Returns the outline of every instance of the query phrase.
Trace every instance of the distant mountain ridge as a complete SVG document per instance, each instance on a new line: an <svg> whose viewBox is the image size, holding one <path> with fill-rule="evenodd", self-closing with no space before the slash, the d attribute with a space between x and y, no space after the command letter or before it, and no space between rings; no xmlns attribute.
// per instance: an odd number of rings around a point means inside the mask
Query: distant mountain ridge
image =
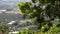
<svg viewBox="0 0 60 34"><path fill-rule="evenodd" d="M16 7L16 3L20 2L18 1L20 0L0 0L0 11L2 9L6 9L14 7Z"/></svg>
<svg viewBox="0 0 60 34"><path fill-rule="evenodd" d="M4 5L2 4L8 5L17 4L15 3L19 2L19 0L0 0L0 5Z"/></svg>
<svg viewBox="0 0 60 34"><path fill-rule="evenodd" d="M17 3L22 1L23 2L27 2L31 0L0 0L0 10L5 9L17 7L16 6Z"/></svg>

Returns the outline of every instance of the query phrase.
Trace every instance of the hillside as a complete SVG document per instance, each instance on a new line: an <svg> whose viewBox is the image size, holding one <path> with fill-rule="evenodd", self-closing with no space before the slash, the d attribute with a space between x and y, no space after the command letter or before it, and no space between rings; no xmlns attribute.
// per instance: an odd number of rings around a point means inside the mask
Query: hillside
<svg viewBox="0 0 60 34"><path fill-rule="evenodd" d="M20 2L17 0L12 0L14 1L10 0L9 1L7 0L0 0L0 10L4 9L8 9L11 8L9 9L14 8L16 7L16 3Z"/></svg>

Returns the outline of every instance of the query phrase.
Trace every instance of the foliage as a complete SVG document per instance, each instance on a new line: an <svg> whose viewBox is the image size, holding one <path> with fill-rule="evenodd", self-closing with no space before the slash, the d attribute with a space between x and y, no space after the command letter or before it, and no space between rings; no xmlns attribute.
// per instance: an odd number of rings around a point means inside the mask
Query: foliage
<svg viewBox="0 0 60 34"><path fill-rule="evenodd" d="M47 32L48 30L49 33L49 29L52 30L49 28L53 27L53 25L51 22L52 21L56 18L56 15L59 19L60 17L60 0L31 0L31 2L27 2L25 3L23 2L18 4L18 8L20 9L23 14L24 19L27 15L31 15L30 16L31 19L37 17L36 22L37 23L39 24L38 30L39 28L41 30L42 27L43 29L42 31ZM47 20L47 23L44 19L45 16L50 18L50 20ZM43 27L45 25L46 28ZM55 27L56 29L58 28L56 27ZM55 28L51 28L53 29ZM47 25L46 26L46 24L47 24ZM43 34L44 34L44 33L43 32ZM47 31L46 31L46 30L47 30Z"/></svg>
<svg viewBox="0 0 60 34"><path fill-rule="evenodd" d="M7 34L8 34L9 28L9 26L5 24L0 24L0 34L4 34L2 33Z"/></svg>
<svg viewBox="0 0 60 34"><path fill-rule="evenodd" d="M29 30L28 28L25 30L20 30L18 34L60 34L60 27L57 27L57 25L53 24L51 28L46 32L44 32L44 28L45 29L47 24L45 25L40 29L42 30L32 31L34 30Z"/></svg>

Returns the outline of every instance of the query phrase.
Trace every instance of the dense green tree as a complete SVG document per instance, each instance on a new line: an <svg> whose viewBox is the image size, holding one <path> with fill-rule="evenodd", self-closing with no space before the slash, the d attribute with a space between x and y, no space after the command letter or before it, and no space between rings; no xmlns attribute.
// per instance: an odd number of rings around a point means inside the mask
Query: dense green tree
<svg viewBox="0 0 60 34"><path fill-rule="evenodd" d="M44 19L44 16L47 16L51 19L49 20L48 21L48 28L53 24L49 22L55 19L53 18L56 18L57 15L60 19L60 0L32 0L29 2L24 2L26 3L22 2L18 4L18 8L20 9L23 14L24 19L27 15L30 15L30 18L34 18L37 17L36 22L37 23L39 23L39 30L45 23L46 25L45 21L46 22Z"/></svg>

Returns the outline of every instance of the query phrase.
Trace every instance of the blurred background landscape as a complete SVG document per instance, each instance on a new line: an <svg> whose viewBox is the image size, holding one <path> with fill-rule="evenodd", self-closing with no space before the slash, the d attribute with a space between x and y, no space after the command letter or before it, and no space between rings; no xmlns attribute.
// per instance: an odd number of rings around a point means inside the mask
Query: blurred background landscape
<svg viewBox="0 0 60 34"><path fill-rule="evenodd" d="M0 0L0 34L60 34L60 0Z"/></svg>

